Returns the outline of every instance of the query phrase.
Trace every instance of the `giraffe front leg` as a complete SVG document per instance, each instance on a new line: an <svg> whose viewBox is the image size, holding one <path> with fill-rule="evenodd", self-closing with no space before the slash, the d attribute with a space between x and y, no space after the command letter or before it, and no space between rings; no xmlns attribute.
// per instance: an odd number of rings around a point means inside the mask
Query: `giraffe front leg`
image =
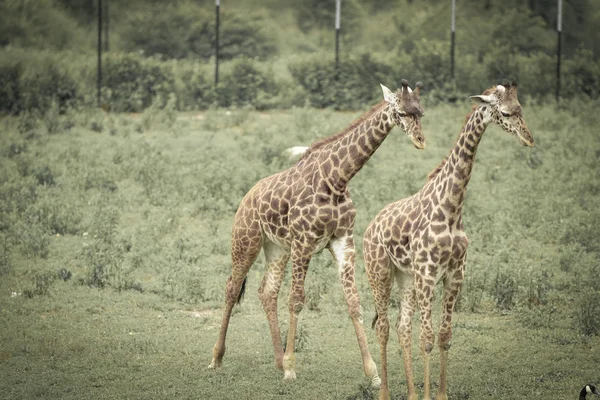
<svg viewBox="0 0 600 400"><path fill-rule="evenodd" d="M292 279L289 297L289 305L290 319L285 352L283 358L284 379L296 379L295 364L295 341L298 319L299 315L303 308L305 296L304 285L305 279L312 253L313 247L309 247L302 244L294 244L292 247Z"/></svg>
<svg viewBox="0 0 600 400"><path fill-rule="evenodd" d="M455 304L461 288L464 275L464 264L459 269L451 275L444 278L443 313L438 338L438 343L440 351L440 382L437 395L435 400L448 400L446 383L448 356L452 334L452 315Z"/></svg>
<svg viewBox="0 0 600 400"><path fill-rule="evenodd" d="M352 234L348 234L344 236L332 238L329 247L331 253L338 266L339 276L342 286L350 317L354 326L362 358L363 368L365 374L371 381L371 387L378 389L381 385L381 380L378 373L376 365L371 356L368 347L365 330L364 329L359 295L355 282L355 246Z"/></svg>
<svg viewBox="0 0 600 400"><path fill-rule="evenodd" d="M277 312L277 303L278 295L285 273L285 268L290 255L288 252L270 241L266 240L263 246L266 260L267 266L263 280L259 289L259 297L268 320L274 351L276 367L283 370L283 357L284 353L282 344Z"/></svg>
<svg viewBox="0 0 600 400"><path fill-rule="evenodd" d="M433 331L431 313L434 290L435 281L432 277L424 276L415 276L415 294L419 308L421 324L420 339L420 348L423 359L424 369L424 391L423 400L431 400L430 391L430 366L431 352L433 348L435 335ZM416 269L420 271L428 271L427 266Z"/></svg>

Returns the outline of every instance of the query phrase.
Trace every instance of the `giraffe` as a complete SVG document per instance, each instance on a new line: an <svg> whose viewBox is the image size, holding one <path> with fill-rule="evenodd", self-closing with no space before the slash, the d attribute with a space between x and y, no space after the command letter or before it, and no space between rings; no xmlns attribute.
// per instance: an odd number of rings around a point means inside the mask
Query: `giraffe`
<svg viewBox="0 0 600 400"><path fill-rule="evenodd" d="M424 361L424 399L430 399L430 354L433 348L434 336L431 319L431 310L435 284L441 279L443 283L443 313L438 339L440 354L440 379L437 400L446 400L446 377L448 354L452 332L451 321L453 309L463 281L468 240L463 228L462 211L466 190L471 174L478 145L487 126L492 123L499 125L505 131L515 135L523 145L533 147L534 141L522 116L522 108L518 101L516 83L503 82L504 86L498 85L470 98L476 103L448 156L429 174L427 182L418 193L385 206L368 226L364 234L363 251L367 276L374 296L376 315L372 325L376 330L381 352L381 384L379 399L390 399L387 375L387 359L386 350L389 333L388 308L391 291L395 280L399 287L401 303L397 326L398 339L401 346L408 389L408 400L417 400L413 377L411 347L412 317L417 306L420 313L420 348Z"/></svg>
<svg viewBox="0 0 600 400"><path fill-rule="evenodd" d="M284 379L296 379L294 345L298 317L303 307L305 278L312 255L327 247L336 262L349 313L359 342L364 372L375 388L380 382L376 366L370 355L362 322L359 298L354 279L355 248L353 230L356 212L347 187L350 180L363 166L387 136L393 126L398 125L411 139L415 147L422 150L426 144L421 132L421 117L423 113L420 103L421 82L417 83L413 92L406 81L402 79L402 88L394 92L382 85L384 99L343 131L314 143L293 166L286 170L260 180L243 198L235 216L232 233L232 272L226 283L224 308L219 336L213 350L213 357L209 368L220 368L225 350L225 341L233 305L240 300L245 288L247 273L263 247L266 261L266 270L258 294L268 320L274 350L276 367L284 370ZM285 354L282 344L277 312L277 298L284 277L287 261L292 258L292 282L288 301L290 317Z"/></svg>

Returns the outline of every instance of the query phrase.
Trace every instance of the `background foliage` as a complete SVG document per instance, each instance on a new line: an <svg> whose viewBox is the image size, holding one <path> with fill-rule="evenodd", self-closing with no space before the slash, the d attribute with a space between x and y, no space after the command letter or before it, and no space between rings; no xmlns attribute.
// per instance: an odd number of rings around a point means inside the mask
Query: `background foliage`
<svg viewBox="0 0 600 400"><path fill-rule="evenodd" d="M84 392L97 397L208 397L218 390L221 398L304 398L373 399L378 394L364 386L357 347L333 262L327 252L314 256L307 279L307 300L298 336L298 384L284 385L273 364L268 327L256 294L265 267L262 255L249 273L248 296L233 317L223 371L205 371L217 333L225 283L230 270L229 240L232 218L243 195L262 177L284 169L293 163L282 151L334 133L361 114L306 107L260 112L245 107L178 113L174 95L133 114L115 114L93 109L61 111L57 102L43 115L27 112L0 120L0 323L2 327L0 391L8 398L31 398L42 392L45 398L77 398ZM525 106L525 117L536 140L536 148L524 148L498 128L490 127L481 144L466 200L464 220L471 243L465 284L457 308L449 380L450 398L527 398L533 395L570 397L586 382L597 382L599 326L596 322L600 296L596 282L600 266L599 195L600 142L597 134L598 116L592 103L574 100L559 108L531 103ZM423 124L429 147L417 152L396 129L352 182L351 191L356 206L357 282L366 322L374 316L373 301L362 264L362 233L370 220L385 204L418 191L426 176L448 152L470 106L465 100L434 106L424 98L426 113ZM393 339L389 341L393 393L399 398L405 390L400 360ZM282 332L287 322L288 273L279 298ZM374 358L379 361L375 333L367 331ZM420 358L416 357L417 381L421 380ZM435 304L435 321L439 321L440 304Z"/></svg>
<svg viewBox="0 0 600 400"><path fill-rule="evenodd" d="M465 99L506 77L517 77L526 118L537 145L525 150L497 128L490 128L480 148L463 215L470 242L466 281L457 307L449 380L450 398L574 398L585 382L598 383L600 245L599 118L595 105L600 94L599 33L599 0L565 0L563 84L560 107L554 106L555 70L555 1L458 1L456 80L449 76L449 1L344 1L340 69L333 64L333 2L260 0L222 1L222 61L219 85L214 86L212 1L134 0L110 3L111 34L110 51L105 54L101 110L96 109L95 0L10 0L0 2L0 197L0 392L7 398L115 398L221 398L372 399L378 395L363 384L357 347L331 257L325 252L314 257L307 280L306 306L297 339L299 383L283 382L273 366L268 327L258 300L253 295L235 309L223 371L205 371L219 324L225 282L230 271L229 238L232 218L242 196L261 178L293 164L282 150L334 134L361 113L333 110L363 109L380 99L379 82L394 88L401 78L424 81L426 151L416 151L396 130L350 184L356 208L357 284L367 320L373 317L373 302L361 261L362 234L368 222L385 204L418 191L427 175L447 153L471 105ZM401 398L405 390L400 359L390 339L390 366L393 398ZM262 255L249 274L248 293L256 293L264 268ZM288 273L279 299L283 333L287 319ZM372 354L379 361L374 332L367 332Z"/></svg>
<svg viewBox="0 0 600 400"><path fill-rule="evenodd" d="M340 109L356 109L367 106L378 96L377 82L393 87L403 78L422 81L431 100L451 101L480 91L504 78L515 78L526 85L522 98L546 99L553 95L556 87L556 2L548 0L511 1L505 2L462 0L457 5L457 40L455 81L450 77L450 1L343 1L340 69L334 63L334 1L301 0L287 6L276 1L227 1L222 4L220 44L221 74L218 87L214 87L214 2L182 0L167 3L136 0L128 2L109 2L110 50L104 57L103 98L104 107L117 111L140 111L174 94L178 110L206 109L212 106L250 106L262 109L310 105ZM61 106L87 106L95 103L95 63L96 2L84 0L46 0L39 2L12 0L0 4L0 92L0 112L44 111L55 101ZM600 92L600 53L596 43L600 42L600 0L572 0L564 2L562 96L567 99L577 97L597 99Z"/></svg>

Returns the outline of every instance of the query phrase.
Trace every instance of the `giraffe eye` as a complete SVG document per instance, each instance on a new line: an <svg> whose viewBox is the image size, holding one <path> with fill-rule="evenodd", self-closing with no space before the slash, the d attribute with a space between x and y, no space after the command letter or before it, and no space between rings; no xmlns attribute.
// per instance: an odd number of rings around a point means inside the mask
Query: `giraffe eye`
<svg viewBox="0 0 600 400"><path fill-rule="evenodd" d="M504 117L508 117L512 114L505 112L501 112L502 116Z"/></svg>

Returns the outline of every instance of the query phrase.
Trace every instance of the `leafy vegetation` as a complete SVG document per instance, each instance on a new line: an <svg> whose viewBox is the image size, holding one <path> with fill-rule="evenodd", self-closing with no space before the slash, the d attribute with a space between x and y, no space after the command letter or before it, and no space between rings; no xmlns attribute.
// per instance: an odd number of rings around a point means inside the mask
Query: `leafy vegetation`
<svg viewBox="0 0 600 400"><path fill-rule="evenodd" d="M418 191L428 173L447 154L470 106L465 99L504 78L516 78L536 147L527 150L496 128L490 128L480 147L467 198L464 220L471 242L465 283L457 305L449 378L449 398L574 398L584 383L598 380L600 239L598 172L600 168L599 115L594 107L600 95L599 0L564 1L562 85L560 107L548 103L555 90L555 1L543 0L493 2L464 0L458 2L455 80L449 74L449 1L343 1L340 65L334 63L333 1L222 1L220 84L214 86L214 2L141 0L109 3L110 49L104 56L101 100L103 110L96 109L95 2L86 0L0 1L0 264L0 392L7 398L137 398L373 399L378 393L365 385L356 341L331 257L325 253L314 256L306 284L306 303L298 333L298 382L284 382L274 366L268 327L257 297L249 296L234 312L223 370L206 371L219 325L225 282L230 271L229 238L232 219L241 198L261 178L286 168L293 162L282 151L337 132L361 113L334 110L362 110L380 99L379 82L393 88L403 78L424 83L426 151L416 151L396 129L350 185L356 207L357 283L367 321L373 316L373 300L362 265L361 236L369 221L385 204ZM392 345L389 356L392 396L399 399L405 391L400 358ZM264 270L262 255L249 274L248 293L256 293ZM289 273L280 295L281 332L286 332ZM367 332L374 359L379 362L375 333ZM423 370L417 356L414 370Z"/></svg>
<svg viewBox="0 0 600 400"><path fill-rule="evenodd" d="M205 371L218 330L225 282L230 271L229 236L232 218L241 198L257 180L292 164L282 150L295 145L306 145L349 124L358 114L302 107L283 111L258 112L247 108L211 109L202 113L176 113L174 96L154 103L141 114L125 115L92 110L58 112L58 105L41 118L28 113L1 119L4 134L0 139L0 322L3 334L0 346L0 390L8 398L31 398L43 392L44 398L77 398L84 392L97 397L198 397L238 398L242 392L248 398L375 398L378 393L365 386L357 347L332 258L325 252L314 257L307 280L307 301L298 337L298 382L284 382L274 367L267 323L257 297L249 295L233 317L223 370ZM529 103L524 114L537 143L533 149L524 148L498 128L490 128L481 145L467 197L464 220L471 241L466 280L456 314L449 380L451 398L513 398L573 396L584 382L594 382L598 361L598 268L600 257L596 172L599 167L600 144L595 129L600 120L589 102L572 102L562 109ZM452 145L470 105L461 99L457 105L425 105L427 114L423 121L429 148L418 152L396 129L350 185L356 207L357 281L366 320L373 318L373 300L362 265L361 236L368 222L385 204L415 192ZM405 390L400 358L392 346L390 353L392 392L398 399ZM262 256L250 272L248 294L256 293L264 268ZM280 295L282 332L286 332L288 275ZM373 357L379 361L374 331L367 332Z"/></svg>
<svg viewBox="0 0 600 400"><path fill-rule="evenodd" d="M543 101L554 95L556 84L556 43L554 2L549 0L495 2L458 1L455 64L455 77L451 76L449 43L450 3L445 1L413 2L345 1L343 7L339 66L334 63L334 1L301 0L285 6L275 1L229 1L221 7L219 85L215 87L214 47L215 39L214 3L185 0L168 3L135 1L109 3L110 49L105 55L101 98L106 110L142 112L158 98L166 99L174 93L178 110L204 110L214 106L249 106L260 109L285 108L305 105L343 109L359 109L371 104L378 92L372 88L382 81L391 88L402 78L425 83L425 96L432 101L454 101L504 78L515 78L527 87L521 98ZM84 107L95 103L96 71L95 53L96 3L77 0L45 0L41 2L13 1L0 4L0 37L0 112L11 114L35 110L44 112L56 101L62 113L65 107ZM564 33L561 95L564 99L581 98L596 100L600 94L600 55L593 39L600 30L600 4L597 0L565 1L563 29Z"/></svg>

